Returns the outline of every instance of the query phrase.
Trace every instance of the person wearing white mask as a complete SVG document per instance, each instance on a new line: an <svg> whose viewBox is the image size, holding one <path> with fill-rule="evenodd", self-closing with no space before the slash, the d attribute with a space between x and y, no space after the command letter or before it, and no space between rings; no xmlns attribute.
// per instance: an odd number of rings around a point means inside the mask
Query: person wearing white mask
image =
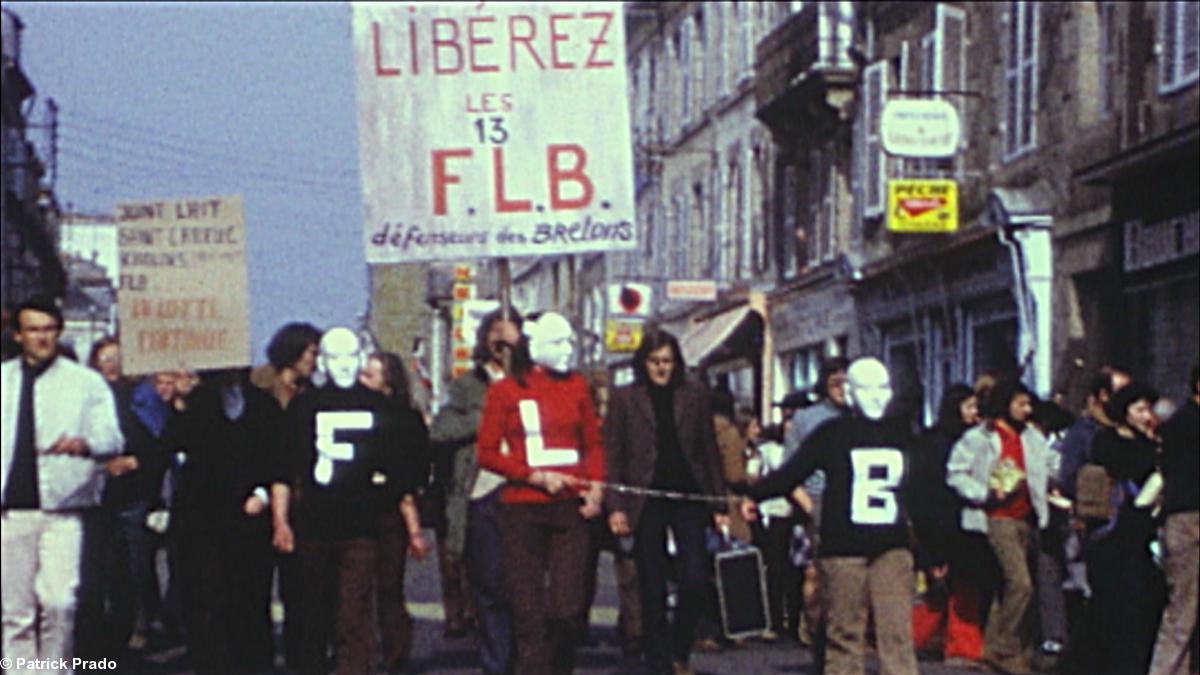
<svg viewBox="0 0 1200 675"><path fill-rule="evenodd" d="M817 470L824 470L827 478L823 501L819 563L826 588L827 630L826 674L840 675L865 672L866 631L868 614L874 617L877 649L883 675L918 675L911 625L911 594L914 582L913 558L910 550L906 493L911 439L904 421L885 417L893 393L887 368L875 358L859 358L847 370L847 397L852 413L826 422L805 440L799 451L780 468L749 488L741 511L749 520L757 517L756 502L788 494Z"/></svg>
<svg viewBox="0 0 1200 675"><path fill-rule="evenodd" d="M572 369L575 337L570 323L559 314L548 312L524 322L522 338L512 353L511 376L495 383L488 390L477 442L479 465L504 477L508 483L502 488L500 521L516 646L515 671L524 675L544 675L573 672L575 647L581 634L580 618L586 605L584 576L589 550L588 520L601 514L601 483L605 478L605 455L599 420L586 379Z"/></svg>
<svg viewBox="0 0 1200 675"><path fill-rule="evenodd" d="M424 475L423 468L394 450L404 441L425 435L417 416L401 416L386 397L363 386L357 379L368 358L360 337L350 329L341 327L328 330L320 339L317 366L325 384L300 394L288 408L284 434L284 477L272 485L271 500L274 524L274 545L281 553L297 552L300 569L301 658L300 673L327 673L326 596L334 592L336 673L348 675L375 671L376 633L371 609L380 519L386 511L399 511L405 522L411 543L410 553L419 560L424 554L419 516L413 502L403 497L413 493Z"/></svg>

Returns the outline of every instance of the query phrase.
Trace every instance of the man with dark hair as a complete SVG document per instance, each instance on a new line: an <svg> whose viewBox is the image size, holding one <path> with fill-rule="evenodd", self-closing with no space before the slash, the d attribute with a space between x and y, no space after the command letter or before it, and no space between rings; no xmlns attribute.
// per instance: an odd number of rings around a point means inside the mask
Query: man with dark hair
<svg viewBox="0 0 1200 675"><path fill-rule="evenodd" d="M717 446L709 393L702 383L688 378L677 338L664 331L651 331L645 336L633 359L636 383L613 391L604 428L610 481L618 484L697 495L724 496L726 488ZM696 624L700 617L712 563L704 544L704 530L710 525L729 527L726 505L660 499L622 492L608 492L605 496L610 530L617 537L632 537L641 598L646 659L654 673L692 673L689 661ZM676 542L675 565L679 602L671 618L667 615L667 584L672 566L667 554L668 529Z"/></svg>
<svg viewBox="0 0 1200 675"><path fill-rule="evenodd" d="M99 373L60 357L57 344L63 328L62 312L51 298L34 296L17 309L15 338L21 349L21 357L5 362L0 370L0 475L3 484L0 556L2 560L3 653L6 659L69 659L74 655L73 634L82 549L82 511L98 505L102 486L98 464L121 452L124 440L118 425L113 394Z"/></svg>
<svg viewBox="0 0 1200 675"><path fill-rule="evenodd" d="M1166 573L1170 591L1170 602L1163 613L1149 675L1182 675L1188 672L1189 642L1196 628L1200 569L1200 366L1193 366L1190 375L1192 396L1161 429L1163 448L1161 461L1164 484L1163 510L1165 514Z"/></svg>
<svg viewBox="0 0 1200 675"><path fill-rule="evenodd" d="M474 352L476 368L452 381L448 395L431 428L431 440L449 450L453 466L446 496L446 534L439 546L439 559L465 560L478 616L480 668L487 675L501 675L512 670L513 654L510 600L507 592L499 522L499 494L504 478L479 467L476 442L485 399L490 385L508 376L512 353L521 338L522 316L510 308L507 314L498 308L483 318L477 331ZM449 583L443 574L444 587Z"/></svg>
<svg viewBox="0 0 1200 675"><path fill-rule="evenodd" d="M272 394L284 410L294 396L306 388L315 370L318 344L322 333L310 323L294 322L283 326L274 334L266 349L269 365L259 367L252 372L251 381L254 385Z"/></svg>
<svg viewBox="0 0 1200 675"><path fill-rule="evenodd" d="M1067 430L1058 446L1062 458L1057 481L1063 493L1071 499L1075 498L1076 479L1080 468L1091 461L1093 440L1097 432L1113 425L1105 411L1105 407L1112 395L1131 382L1129 374L1117 368L1106 365L1097 370L1090 382L1084 412Z"/></svg>
<svg viewBox="0 0 1200 675"><path fill-rule="evenodd" d="M1004 672L1021 673L1030 672L1021 643L1019 628L1033 595L1033 584L1027 558L1032 527L1045 528L1049 523L1048 489L1054 460L1043 435L1029 422L1032 412L1032 394L1019 381L1000 378L990 390L981 411L986 422L967 431L953 447L947 465L947 483L965 502L961 518L964 531L984 533L987 537L1003 575L1003 589L993 604L986 623L984 656L988 662Z"/></svg>
<svg viewBox="0 0 1200 675"><path fill-rule="evenodd" d="M845 415L849 410L846 397L848 359L839 356L827 359L822 363L814 392L818 398L816 403L796 410L792 417L785 438L782 462L786 463L800 448L806 439L825 422ZM819 571L817 565L808 565L804 571L802 590L803 612L797 637L803 642L811 644L816 641L818 652L821 648L823 618ZM807 517L806 532L815 549L819 549L822 495L825 489L825 472L817 469L796 492L797 500Z"/></svg>
<svg viewBox="0 0 1200 675"><path fill-rule="evenodd" d="M292 322L281 326L270 339L266 351L268 364L255 368L250 375L250 383L271 395L281 410L286 411L291 401L309 388L316 366L320 331L310 323ZM298 614L299 603L294 601L302 591L298 588L298 565L293 554L276 555L276 567L278 571L278 592L284 607L283 636L286 665L294 670L300 662L301 644Z"/></svg>

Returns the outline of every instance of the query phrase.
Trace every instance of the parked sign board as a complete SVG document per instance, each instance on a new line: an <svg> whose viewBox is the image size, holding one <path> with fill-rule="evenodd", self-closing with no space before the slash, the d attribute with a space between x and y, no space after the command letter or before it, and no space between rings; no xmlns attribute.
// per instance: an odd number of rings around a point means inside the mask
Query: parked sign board
<svg viewBox="0 0 1200 675"><path fill-rule="evenodd" d="M954 180L900 179L888 181L888 230L900 233L952 233L958 230L958 184Z"/></svg>
<svg viewBox="0 0 1200 675"><path fill-rule="evenodd" d="M353 4L354 61L356 71L360 160L365 208L363 242L369 264L636 249L637 232L626 71L624 19L618 3L364 3Z"/></svg>
<svg viewBox="0 0 1200 675"><path fill-rule="evenodd" d="M919 158L943 158L953 156L958 150L961 128L958 112L950 103L939 99L899 99L889 101L882 112L881 131L883 147L890 155Z"/></svg>
<svg viewBox="0 0 1200 675"><path fill-rule="evenodd" d="M189 369L199 370L247 366L251 364L248 285L245 252L245 232L242 197L234 196L120 203L116 211L120 273L118 293L124 372L129 376L166 370Z"/></svg>

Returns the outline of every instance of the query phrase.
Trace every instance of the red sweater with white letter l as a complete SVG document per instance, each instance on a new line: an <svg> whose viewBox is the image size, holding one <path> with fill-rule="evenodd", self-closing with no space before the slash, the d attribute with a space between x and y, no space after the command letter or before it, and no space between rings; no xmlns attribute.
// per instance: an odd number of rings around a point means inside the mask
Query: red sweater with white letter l
<svg viewBox="0 0 1200 675"><path fill-rule="evenodd" d="M536 470L554 471L594 481L604 481L606 463L599 421L587 382L577 372L564 377L550 374L536 366L526 377L524 387L511 376L494 384L488 390L477 443L480 466L510 479L500 498L507 503L551 503L577 497L575 491L565 491L555 495L523 482ZM508 453L501 453L501 440L507 443Z"/></svg>

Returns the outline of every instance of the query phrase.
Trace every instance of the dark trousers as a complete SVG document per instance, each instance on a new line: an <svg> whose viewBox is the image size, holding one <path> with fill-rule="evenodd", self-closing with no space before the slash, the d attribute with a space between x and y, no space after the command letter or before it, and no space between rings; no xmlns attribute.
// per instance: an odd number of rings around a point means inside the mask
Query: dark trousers
<svg viewBox="0 0 1200 675"><path fill-rule="evenodd" d="M711 563L705 544L704 531L711 519L711 510L704 505L658 500L648 500L642 512L637 527L634 552L642 600L643 631L647 658L652 668L669 671L671 661L688 662L697 622L704 605ZM676 563L675 570L679 599L673 622L668 622L666 601L668 580L671 575L671 561L667 551L667 528L674 534Z"/></svg>
<svg viewBox="0 0 1200 675"><path fill-rule="evenodd" d="M270 522L266 516L241 519L237 525L221 528L210 525L201 530L184 526L177 532L181 594L189 655L192 667L197 673L247 673L269 670L273 661L273 646L269 611L271 572Z"/></svg>
<svg viewBox="0 0 1200 675"><path fill-rule="evenodd" d="M81 658L92 660L115 656L106 638L105 617L105 596L106 578L104 566L106 548L108 537L108 522L101 508L82 510L83 540L81 550L80 573L76 604L74 633L75 655Z"/></svg>
<svg viewBox="0 0 1200 675"><path fill-rule="evenodd" d="M767 579L771 624L774 631L782 634L790 632L794 636L797 627L801 603L800 586L795 567L792 563L790 552L793 528L797 522L794 518L771 517L768 526L758 530L761 541L760 546L762 550L767 571Z"/></svg>
<svg viewBox="0 0 1200 675"><path fill-rule="evenodd" d="M301 661L299 671L306 675L327 675L328 615L325 609L334 595L334 637L338 675L357 675L374 672L376 641L374 606L374 585L378 546L375 538L359 538L336 540L303 536L298 543L300 588L304 594L292 601L300 606Z"/></svg>
<svg viewBox="0 0 1200 675"><path fill-rule="evenodd" d="M1155 639L1166 596L1165 582L1162 573L1154 563L1147 548L1150 537L1129 536L1119 527L1106 539L1091 546L1086 555L1088 582L1093 594L1088 609L1089 654L1094 658L1087 672L1108 675L1130 675L1146 673L1149 667Z"/></svg>
<svg viewBox="0 0 1200 675"><path fill-rule="evenodd" d="M466 549L466 563L477 612L480 666L485 675L505 675L512 671L514 647L513 643L512 610L506 583L500 514L499 489L489 495L469 503Z"/></svg>
<svg viewBox="0 0 1200 675"><path fill-rule="evenodd" d="M385 669L399 669L408 659L411 651L413 622L406 606L404 583L409 539L406 523L398 512L389 512L380 517L380 525L377 570L377 592L379 631L382 641Z"/></svg>
<svg viewBox="0 0 1200 675"><path fill-rule="evenodd" d="M573 672L580 615L585 604L585 573L588 551L587 523L579 513L579 502L573 499L549 504L504 504L501 517L508 587L512 602L517 652L515 669L518 675L559 675Z"/></svg>
<svg viewBox="0 0 1200 675"><path fill-rule="evenodd" d="M158 615L160 604L158 584L154 571L152 534L144 525L150 506L145 502L134 502L119 509L105 508L110 536L107 545L107 626L112 648L118 652L128 641L132 633L136 631L144 634L150 624Z"/></svg>

